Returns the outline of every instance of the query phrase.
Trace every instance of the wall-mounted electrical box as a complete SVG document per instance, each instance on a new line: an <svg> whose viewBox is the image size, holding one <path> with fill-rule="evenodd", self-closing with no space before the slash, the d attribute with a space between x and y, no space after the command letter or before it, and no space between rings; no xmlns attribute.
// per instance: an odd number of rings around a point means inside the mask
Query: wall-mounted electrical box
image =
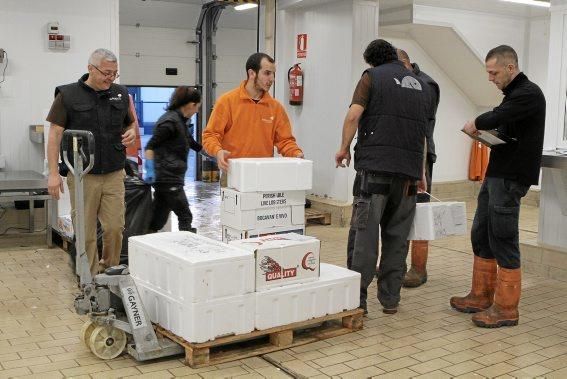
<svg viewBox="0 0 567 379"><path fill-rule="evenodd" d="M49 22L47 25L48 48L54 50L68 50L70 47L70 35L66 35L60 34L60 26L58 22Z"/></svg>

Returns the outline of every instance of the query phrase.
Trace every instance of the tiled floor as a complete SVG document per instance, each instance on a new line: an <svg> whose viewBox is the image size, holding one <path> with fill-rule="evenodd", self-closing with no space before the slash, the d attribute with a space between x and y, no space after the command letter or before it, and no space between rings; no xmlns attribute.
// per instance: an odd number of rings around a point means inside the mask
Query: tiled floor
<svg viewBox="0 0 567 379"><path fill-rule="evenodd" d="M536 377L567 378L567 283L544 279L528 275L524 276L520 326L493 330L476 328L470 321L470 315L458 313L448 306L449 296L466 293L469 288L472 258L470 244L466 236L431 242L429 265L429 282L419 289L403 290L400 311L395 315L384 315L376 301L370 302L369 313L362 331L268 355L271 361L279 362L280 369L260 357L195 370L185 366L180 358L162 360L150 363L138 363L126 355L112 361L100 361L79 340L78 334L84 319L73 312L72 302L76 287L67 254L58 249L44 249L42 236L35 238L1 238L0 243L0 377L77 378L107 378L130 377L164 378L177 377L200 378L284 378L290 376L316 378L417 377L421 378L470 377ZM219 239L217 186L200 184L188 187L197 228L200 232ZM347 229L329 226L308 226L307 233L322 239L322 261L344 265ZM523 207L521 218L521 240L535 239L537 230L538 208ZM468 203L470 221L473 213L474 202ZM374 283L368 293L375 294L377 289ZM194 198L206 193L200 201Z"/></svg>

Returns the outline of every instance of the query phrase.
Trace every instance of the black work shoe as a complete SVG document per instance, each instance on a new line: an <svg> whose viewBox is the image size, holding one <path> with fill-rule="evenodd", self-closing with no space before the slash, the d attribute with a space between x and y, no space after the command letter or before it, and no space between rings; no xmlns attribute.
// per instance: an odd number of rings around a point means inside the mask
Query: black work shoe
<svg viewBox="0 0 567 379"><path fill-rule="evenodd" d="M397 306L393 307L384 307L383 309L383 313L391 315L394 314L396 314L398 310L397 307Z"/></svg>
<svg viewBox="0 0 567 379"><path fill-rule="evenodd" d="M363 314L365 317L368 313L368 311L366 306L360 306L359 309L362 309L364 311Z"/></svg>

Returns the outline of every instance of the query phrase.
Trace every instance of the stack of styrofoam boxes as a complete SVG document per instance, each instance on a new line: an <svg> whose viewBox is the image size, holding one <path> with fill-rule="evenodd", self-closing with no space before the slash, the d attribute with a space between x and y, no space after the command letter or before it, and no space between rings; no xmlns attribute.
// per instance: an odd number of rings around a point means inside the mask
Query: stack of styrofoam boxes
<svg viewBox="0 0 567 379"><path fill-rule="evenodd" d="M341 267L328 264L319 264L320 241L314 238L291 233L231 241L230 245L244 249L254 254L256 263L255 268L256 274L255 285L256 289L255 300L255 328L260 330L307 320L359 307L360 274Z"/></svg>
<svg viewBox="0 0 567 379"><path fill-rule="evenodd" d="M254 257L253 253L189 232L168 232L129 237L129 254L130 272L137 285L142 301L152 321L190 342L204 342L224 335L248 333L254 329L254 312L255 308Z"/></svg>
<svg viewBox="0 0 567 379"><path fill-rule="evenodd" d="M305 191L312 188L312 161L296 158L240 158L229 160L228 181L228 187L221 190L221 212L222 238L224 242L263 235L294 232L303 235L305 231Z"/></svg>

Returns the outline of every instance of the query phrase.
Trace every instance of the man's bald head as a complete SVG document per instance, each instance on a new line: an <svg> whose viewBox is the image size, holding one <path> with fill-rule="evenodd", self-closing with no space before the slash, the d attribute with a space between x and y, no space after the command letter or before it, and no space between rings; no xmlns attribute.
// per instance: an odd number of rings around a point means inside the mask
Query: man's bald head
<svg viewBox="0 0 567 379"><path fill-rule="evenodd" d="M397 52L398 58L404 65L408 70L412 70L411 62L407 52L401 49L397 49Z"/></svg>

